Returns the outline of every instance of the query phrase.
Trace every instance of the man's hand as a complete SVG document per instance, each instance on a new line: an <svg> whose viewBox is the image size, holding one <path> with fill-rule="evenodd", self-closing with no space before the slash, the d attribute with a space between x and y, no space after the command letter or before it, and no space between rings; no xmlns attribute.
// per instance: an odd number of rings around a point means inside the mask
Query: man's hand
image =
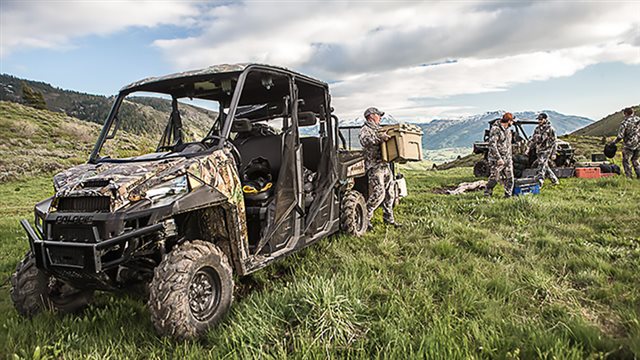
<svg viewBox="0 0 640 360"><path fill-rule="evenodd" d="M388 133L389 130L387 130L385 131L380 134L380 138L384 141L388 141L391 137Z"/></svg>
<svg viewBox="0 0 640 360"><path fill-rule="evenodd" d="M498 159L497 165L500 166L504 166L505 164L504 160L500 159L499 161Z"/></svg>

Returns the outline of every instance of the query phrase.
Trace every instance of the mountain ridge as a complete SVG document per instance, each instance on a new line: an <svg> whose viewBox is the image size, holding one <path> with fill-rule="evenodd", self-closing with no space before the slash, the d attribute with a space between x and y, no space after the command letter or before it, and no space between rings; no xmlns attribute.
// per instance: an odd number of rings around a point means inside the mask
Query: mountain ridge
<svg viewBox="0 0 640 360"><path fill-rule="evenodd" d="M448 119L437 119L424 123L411 123L423 129L423 150L433 150L457 148L471 148L474 142L483 140L484 130L488 129L489 121L500 118L505 111L501 110L495 110L460 118ZM577 129L593 123L592 119L579 116L562 114L553 110L543 110L539 111L533 111L513 112L517 119L535 121L536 116L541 112L547 113L558 135L569 134ZM341 121L341 126L360 126L365 122L361 117L351 120ZM385 115L382 120L383 124L398 123L394 118ZM535 125L524 125L525 130L528 134L532 133Z"/></svg>

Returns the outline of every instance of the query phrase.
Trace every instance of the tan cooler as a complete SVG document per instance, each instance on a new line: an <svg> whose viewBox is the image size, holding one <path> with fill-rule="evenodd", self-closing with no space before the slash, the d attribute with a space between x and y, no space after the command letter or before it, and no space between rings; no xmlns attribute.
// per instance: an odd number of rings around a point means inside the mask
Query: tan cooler
<svg viewBox="0 0 640 360"><path fill-rule="evenodd" d="M422 132L421 128L415 125L407 124L397 124L393 125L382 126L382 131L390 130L387 133L392 137L381 145L382 151L382 160L402 163L410 161L422 161Z"/></svg>

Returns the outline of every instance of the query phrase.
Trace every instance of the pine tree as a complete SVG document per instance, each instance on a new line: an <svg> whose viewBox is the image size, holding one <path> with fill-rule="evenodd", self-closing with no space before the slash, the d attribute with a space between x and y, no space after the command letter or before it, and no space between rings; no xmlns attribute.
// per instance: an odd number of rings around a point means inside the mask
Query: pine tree
<svg viewBox="0 0 640 360"><path fill-rule="evenodd" d="M28 86L25 82L22 82L22 98L26 105L39 109L47 109L46 103L42 94Z"/></svg>

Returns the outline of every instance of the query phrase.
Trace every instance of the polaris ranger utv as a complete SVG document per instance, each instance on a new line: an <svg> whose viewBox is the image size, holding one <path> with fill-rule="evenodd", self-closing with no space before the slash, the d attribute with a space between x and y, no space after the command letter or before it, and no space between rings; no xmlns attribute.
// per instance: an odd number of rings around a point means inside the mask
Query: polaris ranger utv
<svg viewBox="0 0 640 360"><path fill-rule="evenodd" d="M538 121L526 120L516 120L513 124L514 128L512 137L514 176L518 178L524 177L527 170L533 168L536 158L535 149L531 149L529 153L525 154L526 149L529 139L529 137L524 130L524 125L537 125ZM568 142L561 140L557 140L556 156L554 162L555 167L552 168L558 177L568 177L564 174L572 174L572 171L566 172L560 171L559 169L575 165L575 151ZM484 158L474 163L474 176L479 177L488 177L490 172L488 160L489 140L489 129L484 132L483 142L476 142L473 146L473 154L482 154ZM489 122L489 128L495 123L500 119L496 119Z"/></svg>
<svg viewBox="0 0 640 360"><path fill-rule="evenodd" d="M142 80L121 88L87 163L72 168L54 176L55 195L36 204L34 227L26 220L20 221L28 236L30 249L12 277L11 297L19 313L29 316L47 308L64 313L73 312L88 304L95 290L120 291L141 284L148 286L151 320L159 334L179 339L196 337L221 320L231 305L234 287L233 274L244 276L340 230L358 236L367 230L364 190L367 184L363 159L360 153L343 149L339 143L338 120L332 113L328 84L283 68L254 64L212 66L205 69ZM163 103L168 120L156 149L139 156L118 159L112 153L119 131L131 116L129 98L149 94L148 102ZM201 138L190 138L198 131L187 131L186 125L192 112L184 102L212 103L219 113Z"/></svg>

